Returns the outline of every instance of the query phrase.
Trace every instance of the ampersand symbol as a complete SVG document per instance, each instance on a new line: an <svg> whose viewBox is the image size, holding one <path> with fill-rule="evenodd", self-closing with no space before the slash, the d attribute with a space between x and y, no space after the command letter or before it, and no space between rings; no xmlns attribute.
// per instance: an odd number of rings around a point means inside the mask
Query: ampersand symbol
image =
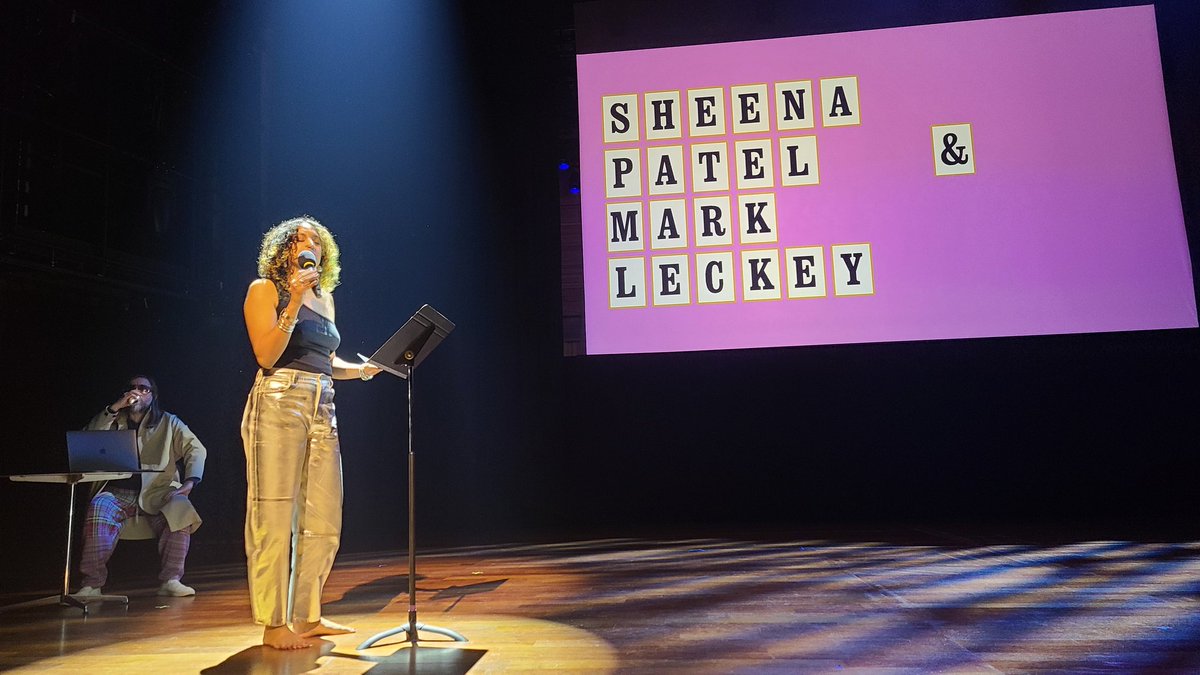
<svg viewBox="0 0 1200 675"><path fill-rule="evenodd" d="M969 161L969 157L965 150L965 146L954 146L958 139L956 133L946 133L943 138L943 142L944 148L941 154L941 161L947 165L958 165L965 164Z"/></svg>

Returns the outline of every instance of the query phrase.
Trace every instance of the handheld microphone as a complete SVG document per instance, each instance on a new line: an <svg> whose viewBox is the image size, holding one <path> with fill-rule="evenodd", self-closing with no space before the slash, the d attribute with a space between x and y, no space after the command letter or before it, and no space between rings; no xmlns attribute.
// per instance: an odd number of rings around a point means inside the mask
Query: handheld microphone
<svg viewBox="0 0 1200 675"><path fill-rule="evenodd" d="M309 250L304 250L299 253L298 258L298 262L300 269L309 269L317 267L317 260L315 254ZM313 287L314 295L321 298L321 290L319 285Z"/></svg>

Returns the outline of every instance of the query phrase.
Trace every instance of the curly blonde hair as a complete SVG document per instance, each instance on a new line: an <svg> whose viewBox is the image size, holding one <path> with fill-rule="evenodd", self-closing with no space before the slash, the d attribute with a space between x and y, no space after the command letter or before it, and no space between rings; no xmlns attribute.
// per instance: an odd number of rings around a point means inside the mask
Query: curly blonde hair
<svg viewBox="0 0 1200 675"><path fill-rule="evenodd" d="M319 286L324 292L331 292L340 282L340 251L331 232L313 217L305 215L279 222L264 234L258 258L258 273L261 278L272 280L278 286L286 290L288 273L291 262L291 249L297 238L297 232L300 227L306 225L314 229L318 234L322 249L322 259Z"/></svg>

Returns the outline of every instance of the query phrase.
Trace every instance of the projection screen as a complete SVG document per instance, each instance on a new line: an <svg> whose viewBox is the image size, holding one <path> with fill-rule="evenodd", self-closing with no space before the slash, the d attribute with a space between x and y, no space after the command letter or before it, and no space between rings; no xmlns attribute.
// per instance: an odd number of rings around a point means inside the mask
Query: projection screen
<svg viewBox="0 0 1200 675"><path fill-rule="evenodd" d="M1167 115L1153 8L1148 6L1051 14L847 33L578 55L581 202L586 350L589 355L1181 328L1198 326L1193 284Z"/></svg>

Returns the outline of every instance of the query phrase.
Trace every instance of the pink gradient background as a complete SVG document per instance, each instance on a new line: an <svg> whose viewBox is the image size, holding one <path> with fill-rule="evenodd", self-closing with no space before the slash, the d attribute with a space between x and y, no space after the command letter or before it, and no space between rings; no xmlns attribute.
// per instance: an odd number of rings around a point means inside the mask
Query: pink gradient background
<svg viewBox="0 0 1200 675"><path fill-rule="evenodd" d="M1197 327L1191 270L1167 118L1153 8L1132 7L804 37L578 56L587 352L591 354L650 352ZM819 78L858 76L861 125L776 132L771 104L771 133L696 138L697 143L771 137L816 134L821 185L780 188L778 145L774 143L779 240L775 247L819 245L825 249L828 297L770 302L740 302L723 305L701 305L608 309L607 258L638 255L606 252L603 150L617 147L691 144L684 129L684 139L603 145L601 96L678 89L685 102L687 88L724 87L729 118L729 85L812 79L819 110ZM930 126L971 122L977 168L974 176L934 177ZM869 241L876 287L874 296L834 297L829 246ZM737 184L731 179L731 200L736 207ZM740 251L735 233L733 246L708 249Z"/></svg>

